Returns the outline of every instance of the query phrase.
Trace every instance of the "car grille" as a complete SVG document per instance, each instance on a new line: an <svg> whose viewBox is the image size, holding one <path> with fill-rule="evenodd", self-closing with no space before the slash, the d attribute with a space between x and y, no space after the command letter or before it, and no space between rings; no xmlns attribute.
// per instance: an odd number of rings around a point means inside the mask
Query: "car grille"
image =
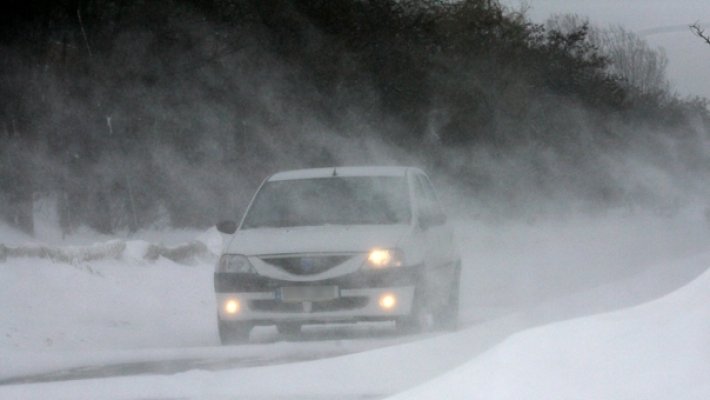
<svg viewBox="0 0 710 400"><path fill-rule="evenodd" d="M358 309L365 307L368 303L368 297L344 297L336 299L316 302L312 302L311 312L318 312L341 311ZM252 300L250 303L250 308L255 311L285 313L305 313L303 303L288 303L277 300Z"/></svg>
<svg viewBox="0 0 710 400"><path fill-rule="evenodd" d="M341 264L353 256L347 255L323 256L317 256L280 257L260 258L263 262L270 264L294 275L312 275L324 272L336 266Z"/></svg>

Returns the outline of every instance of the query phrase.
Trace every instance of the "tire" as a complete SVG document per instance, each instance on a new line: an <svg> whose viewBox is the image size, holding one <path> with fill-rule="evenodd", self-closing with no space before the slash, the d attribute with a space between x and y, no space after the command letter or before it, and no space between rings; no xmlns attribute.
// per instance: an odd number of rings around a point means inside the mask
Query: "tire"
<svg viewBox="0 0 710 400"><path fill-rule="evenodd" d="M441 311L442 312L437 313L436 324L439 329L450 331L454 331L458 328L459 320L459 315L460 269L460 264L458 264L455 271L452 285L449 291L449 297L447 303Z"/></svg>
<svg viewBox="0 0 710 400"><path fill-rule="evenodd" d="M399 332L403 334L412 334L430 330L433 325L433 316L426 306L426 302L424 292L416 289L411 311L409 315L400 318L395 321L396 329Z"/></svg>
<svg viewBox="0 0 710 400"><path fill-rule="evenodd" d="M250 333L253 327L251 324L237 321L228 321L218 320L218 327L220 340L223 345L228 345L247 343L249 340Z"/></svg>
<svg viewBox="0 0 710 400"><path fill-rule="evenodd" d="M276 327L279 334L286 336L295 336L301 333L302 324L295 322L285 322L283 323L276 324Z"/></svg>

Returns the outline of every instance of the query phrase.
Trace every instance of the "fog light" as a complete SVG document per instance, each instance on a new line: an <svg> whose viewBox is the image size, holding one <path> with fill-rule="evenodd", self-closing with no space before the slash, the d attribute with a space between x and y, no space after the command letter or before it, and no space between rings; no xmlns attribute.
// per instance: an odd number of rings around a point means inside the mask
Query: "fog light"
<svg viewBox="0 0 710 400"><path fill-rule="evenodd" d="M238 300L234 299L230 299L224 303L224 309L227 314L237 314L240 310L240 304Z"/></svg>
<svg viewBox="0 0 710 400"><path fill-rule="evenodd" d="M386 294L381 295L379 299L379 305L382 309L386 310L390 310L394 308L397 304L397 299L395 295L390 293L386 293Z"/></svg>

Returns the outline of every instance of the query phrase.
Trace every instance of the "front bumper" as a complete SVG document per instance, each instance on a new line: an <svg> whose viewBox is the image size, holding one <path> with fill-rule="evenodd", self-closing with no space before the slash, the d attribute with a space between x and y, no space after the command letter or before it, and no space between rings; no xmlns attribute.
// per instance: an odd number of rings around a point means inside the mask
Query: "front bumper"
<svg viewBox="0 0 710 400"><path fill-rule="evenodd" d="M219 318L223 320L248 321L256 325L266 325L284 321L292 321L304 323L316 323L385 320L391 320L411 313L415 289L419 285L423 271L421 265L380 270L363 271L331 279L298 282L274 279L254 274L222 273L215 273L214 281L217 297ZM329 300L289 302L280 300L279 293L280 288L295 286L337 286L337 297ZM396 298L396 304L388 308L382 307L379 302L385 294ZM226 312L225 304L235 299L239 304L239 311L235 313Z"/></svg>

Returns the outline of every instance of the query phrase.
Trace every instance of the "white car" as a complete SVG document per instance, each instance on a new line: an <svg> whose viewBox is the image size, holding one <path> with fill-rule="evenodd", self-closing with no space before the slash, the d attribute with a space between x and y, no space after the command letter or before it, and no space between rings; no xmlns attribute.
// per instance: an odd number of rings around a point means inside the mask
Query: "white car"
<svg viewBox="0 0 710 400"><path fill-rule="evenodd" d="M334 167L280 172L266 179L253 198L240 224L233 221L222 221L217 227L224 235L223 251L214 274L214 282L217 299L219 335L223 344L247 341L252 328L257 325L275 325L281 334L297 334L304 324L369 321L395 321L398 329L415 330L428 327L455 328L458 317L460 258L454 243L453 232L444 215L430 181L420 169L408 167Z"/></svg>

